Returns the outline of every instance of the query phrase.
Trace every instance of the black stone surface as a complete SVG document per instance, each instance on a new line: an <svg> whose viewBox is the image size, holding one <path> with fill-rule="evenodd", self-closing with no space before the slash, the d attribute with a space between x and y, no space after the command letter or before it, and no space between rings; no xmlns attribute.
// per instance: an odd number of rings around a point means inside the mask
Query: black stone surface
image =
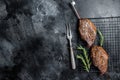
<svg viewBox="0 0 120 80"><path fill-rule="evenodd" d="M84 72L80 72L79 67L79 62L80 61L76 60L77 68L76 70L72 70L70 66L70 62L68 50L68 44L66 38L66 33L65 23L71 23L72 25L73 41L72 39L74 50L75 55L78 52L74 49L78 44L78 36L79 36L77 32L77 19L72 10L69 4L70 0L0 0L0 80L120 80L120 74L115 72L111 72L109 73L109 77L106 75L100 76L99 73L94 73L92 72L88 73ZM120 0L76 0L76 6L82 18L83 17L90 18L101 17L120 16Z"/></svg>

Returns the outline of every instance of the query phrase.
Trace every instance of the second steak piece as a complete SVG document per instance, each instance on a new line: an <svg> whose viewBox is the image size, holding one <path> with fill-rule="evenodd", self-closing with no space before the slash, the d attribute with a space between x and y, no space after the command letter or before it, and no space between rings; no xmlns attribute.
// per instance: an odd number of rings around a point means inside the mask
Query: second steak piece
<svg viewBox="0 0 120 80"><path fill-rule="evenodd" d="M89 19L83 18L81 19L79 19L79 32L82 39L87 42L89 48L90 47L93 45L93 44L96 38L96 31L97 33L96 27Z"/></svg>
<svg viewBox="0 0 120 80"><path fill-rule="evenodd" d="M107 52L102 48L104 47L98 46L93 46L91 50L91 55L94 66L95 66L100 70L101 74L103 74L107 71L108 65L108 56Z"/></svg>

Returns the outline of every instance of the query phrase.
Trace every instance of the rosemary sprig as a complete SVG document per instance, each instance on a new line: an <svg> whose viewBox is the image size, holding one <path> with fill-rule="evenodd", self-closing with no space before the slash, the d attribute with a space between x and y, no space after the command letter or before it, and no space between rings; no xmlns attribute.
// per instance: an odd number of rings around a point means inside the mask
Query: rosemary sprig
<svg viewBox="0 0 120 80"><path fill-rule="evenodd" d="M84 51L83 52L83 57L80 53L80 55L77 55L77 58L82 60L82 61L84 65L84 69L88 72L89 72L91 64L90 59L88 56L86 49L81 46L76 47L78 48L76 49Z"/></svg>
<svg viewBox="0 0 120 80"><path fill-rule="evenodd" d="M85 66L83 66L86 71L89 72L89 70L85 61L84 57L80 54L81 55L77 55L77 58L82 60L82 61L84 65Z"/></svg>
<svg viewBox="0 0 120 80"><path fill-rule="evenodd" d="M102 33L98 28L97 31L100 36L100 46L103 46L104 41L104 37Z"/></svg>

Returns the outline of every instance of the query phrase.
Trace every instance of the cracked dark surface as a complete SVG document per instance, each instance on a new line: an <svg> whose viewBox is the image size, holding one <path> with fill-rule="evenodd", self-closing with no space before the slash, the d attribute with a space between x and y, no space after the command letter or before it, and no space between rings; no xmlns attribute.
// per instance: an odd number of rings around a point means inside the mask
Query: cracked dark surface
<svg viewBox="0 0 120 80"><path fill-rule="evenodd" d="M71 70L70 65L68 49L67 42L65 34L65 23L71 22L72 26L76 26L77 24L77 19L72 10L69 4L70 0L1 0L0 3L0 80L107 80L107 76L101 76L97 73L91 73L80 72L78 67L78 65L76 70ZM120 14L120 1L118 0L102 0L104 1L96 0L76 0L77 4L76 5L81 17L102 17L119 16ZM76 32L77 28L76 27L72 27L73 35L73 46L74 48L77 44L78 38L78 33ZM119 80L120 78L120 74L115 72L110 72L112 73L109 73L111 80ZM78 61L75 62L78 64Z"/></svg>

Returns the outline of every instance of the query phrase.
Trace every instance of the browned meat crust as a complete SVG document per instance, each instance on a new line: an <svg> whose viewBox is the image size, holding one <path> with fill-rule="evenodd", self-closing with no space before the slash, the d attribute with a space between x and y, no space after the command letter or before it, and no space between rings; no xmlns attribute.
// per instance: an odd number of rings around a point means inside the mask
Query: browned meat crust
<svg viewBox="0 0 120 80"><path fill-rule="evenodd" d="M103 74L107 71L108 65L108 55L106 51L100 46L93 46L91 50L91 55L94 66L95 66L100 70L101 74Z"/></svg>
<svg viewBox="0 0 120 80"><path fill-rule="evenodd" d="M82 39L87 42L89 48L90 47L93 45L93 44L96 38L96 27L89 19L83 18L84 19L80 19L79 22L79 31Z"/></svg>

